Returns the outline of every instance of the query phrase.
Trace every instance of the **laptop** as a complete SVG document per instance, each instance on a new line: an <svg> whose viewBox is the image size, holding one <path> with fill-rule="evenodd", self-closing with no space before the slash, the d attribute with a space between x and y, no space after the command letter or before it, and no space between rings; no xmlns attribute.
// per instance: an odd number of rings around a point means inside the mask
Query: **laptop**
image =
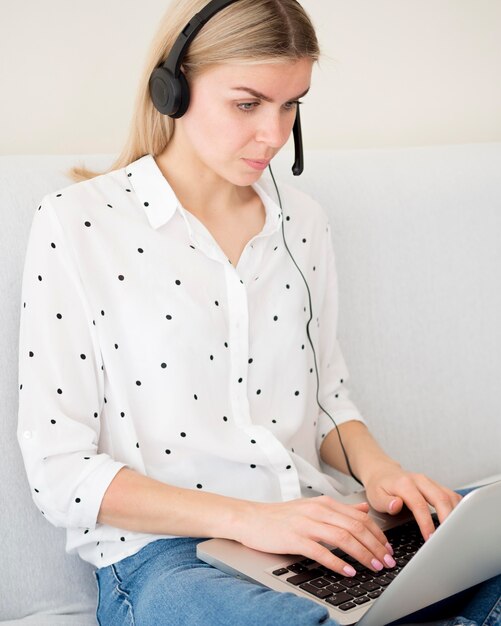
<svg viewBox="0 0 501 626"><path fill-rule="evenodd" d="M304 557L278 555L256 551L231 540L213 539L199 543L197 549L198 558L229 574L258 583L279 591L290 591L318 602L328 608L330 615L342 625L383 626L501 573L501 480L474 490L466 495L443 523L439 526L435 516L436 531L425 544L416 524L409 512L394 517L373 511L369 512L384 531L395 551L396 568L385 569L377 573L372 572L338 549L333 550L353 565L357 571L355 578L346 578ZM364 491L351 497L351 502L364 501Z"/></svg>

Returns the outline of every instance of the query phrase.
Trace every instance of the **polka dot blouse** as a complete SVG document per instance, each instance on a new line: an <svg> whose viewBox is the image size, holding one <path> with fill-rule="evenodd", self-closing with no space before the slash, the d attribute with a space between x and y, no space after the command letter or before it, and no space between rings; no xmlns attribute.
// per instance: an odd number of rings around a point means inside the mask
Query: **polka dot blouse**
<svg viewBox="0 0 501 626"><path fill-rule="evenodd" d="M252 500L279 501L334 491L330 480L321 470L318 448L334 424L317 406L315 364L305 329L310 315L306 286L284 247L281 228L283 218L287 243L309 284L312 301L311 337L316 350L320 382L319 400L338 423L363 419L349 398L345 385L348 375L336 338L337 312L337 284L330 229L325 212L307 196L282 184L283 217L271 184L265 180L254 186L266 209L264 229L247 244L235 268L205 227L179 203L152 156L148 154L124 168L68 187L44 197L34 216L25 263L21 309L18 437L35 503L50 522L67 528L67 548L100 568L132 554L158 537L97 524L101 499L114 476L124 465L167 484Z"/></svg>

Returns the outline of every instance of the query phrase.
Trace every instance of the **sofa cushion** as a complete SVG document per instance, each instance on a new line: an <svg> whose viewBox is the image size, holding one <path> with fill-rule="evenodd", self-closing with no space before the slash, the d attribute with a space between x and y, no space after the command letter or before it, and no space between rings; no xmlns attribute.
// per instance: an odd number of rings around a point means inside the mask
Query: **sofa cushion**
<svg viewBox="0 0 501 626"><path fill-rule="evenodd" d="M21 292L21 278L28 235L33 216L42 197L47 193L72 183L63 173L77 159L70 157L4 157L0 157L0 210L2 214L2 227L0 231L0 246L2 257L0 268L0 396L2 400L0 419L0 504L0 534L2 550L2 572L0 576L0 624L27 617L21 624L80 626L96 623L95 614L97 592L92 567L76 556L65 554L65 530L51 526L35 507L32 501L16 437L18 393L17 367L18 363L18 334ZM110 162L110 157L100 157L88 160L98 166Z"/></svg>

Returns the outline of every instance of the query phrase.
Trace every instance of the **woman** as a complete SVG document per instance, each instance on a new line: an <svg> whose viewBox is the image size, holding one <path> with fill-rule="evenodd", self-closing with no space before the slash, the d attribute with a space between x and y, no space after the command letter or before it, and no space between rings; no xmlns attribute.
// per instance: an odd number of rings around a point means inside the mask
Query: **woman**
<svg viewBox="0 0 501 626"><path fill-rule="evenodd" d="M35 502L52 523L68 528L68 548L96 566L100 593L99 624L334 624L322 606L291 594L280 594L225 575L195 559L197 537L227 537L259 550L302 554L348 577L356 574L351 564L333 555L321 542L337 546L374 572L395 566L390 543L367 514L368 504L349 506L337 502L331 480L320 471L319 459L358 478L366 488L368 500L375 509L397 514L405 503L412 511L426 540L435 529L427 505L434 505L442 522L461 498L425 476L408 473L378 447L345 389L347 373L336 339L336 272L326 214L310 199L283 185L279 206L273 186L259 182L264 169L287 141L298 114L299 99L309 91L312 68L319 54L315 31L296 0L238 0L212 15L183 54L182 70L189 88L189 106L176 120L163 116L151 102L149 75L166 59L180 33L205 3L201 0L185 0L172 5L158 32L141 86L129 142L112 168L101 177L80 168L73 172L82 182L45 197L35 216L25 265L20 361L20 431L33 433L20 441ZM309 291L295 266L303 270Z"/></svg>

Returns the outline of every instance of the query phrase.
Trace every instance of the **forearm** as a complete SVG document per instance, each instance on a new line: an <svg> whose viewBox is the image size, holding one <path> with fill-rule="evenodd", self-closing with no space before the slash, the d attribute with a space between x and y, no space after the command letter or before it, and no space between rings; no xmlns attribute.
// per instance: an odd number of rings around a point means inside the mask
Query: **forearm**
<svg viewBox="0 0 501 626"><path fill-rule="evenodd" d="M358 421L350 421L339 425L339 431L353 472L365 485L371 472L383 464L390 464L398 466L397 462L387 455L378 444L364 424ZM340 444L337 430L333 429L323 441L320 451L322 460L336 469L349 475L349 470Z"/></svg>
<svg viewBox="0 0 501 626"><path fill-rule="evenodd" d="M127 468L123 468L117 474L109 486L102 501L97 522L112 526L145 533L200 537L219 537L233 539L237 537L240 520L245 520L247 509L253 504L246 501L214 494L175 487L142 475Z"/></svg>

